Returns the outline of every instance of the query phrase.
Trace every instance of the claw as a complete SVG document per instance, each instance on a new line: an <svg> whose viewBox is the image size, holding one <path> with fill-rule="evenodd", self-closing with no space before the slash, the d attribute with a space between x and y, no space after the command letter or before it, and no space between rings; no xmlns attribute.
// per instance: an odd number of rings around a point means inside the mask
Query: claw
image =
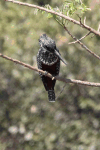
<svg viewBox="0 0 100 150"><path fill-rule="evenodd" d="M54 77L51 79L54 80L56 78Z"/></svg>
<svg viewBox="0 0 100 150"><path fill-rule="evenodd" d="M47 75L48 73L49 72L45 71L44 75Z"/></svg>

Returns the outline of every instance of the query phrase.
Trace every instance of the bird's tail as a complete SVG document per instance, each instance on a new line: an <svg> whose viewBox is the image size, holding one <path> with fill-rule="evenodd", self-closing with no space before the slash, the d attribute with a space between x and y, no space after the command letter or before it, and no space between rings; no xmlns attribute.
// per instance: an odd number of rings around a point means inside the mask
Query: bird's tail
<svg viewBox="0 0 100 150"><path fill-rule="evenodd" d="M48 90L48 94L49 102L55 102L55 94L54 90Z"/></svg>

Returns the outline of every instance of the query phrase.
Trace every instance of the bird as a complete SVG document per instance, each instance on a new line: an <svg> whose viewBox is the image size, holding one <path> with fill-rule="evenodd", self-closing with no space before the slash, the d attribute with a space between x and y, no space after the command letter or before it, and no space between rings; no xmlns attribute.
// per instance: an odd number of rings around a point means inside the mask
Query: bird
<svg viewBox="0 0 100 150"><path fill-rule="evenodd" d="M40 48L37 55L37 63L38 69L40 69L46 72L47 73L49 72L52 76L56 76L59 75L60 67L60 59L66 66L67 64L63 58L61 56L61 54L60 54L58 49L57 49L55 41L49 37L45 34L42 34L40 37L39 42ZM45 89L48 93L49 102L55 102L55 93L54 89L56 81L55 79L53 80L50 78L40 73L39 74L44 85Z"/></svg>

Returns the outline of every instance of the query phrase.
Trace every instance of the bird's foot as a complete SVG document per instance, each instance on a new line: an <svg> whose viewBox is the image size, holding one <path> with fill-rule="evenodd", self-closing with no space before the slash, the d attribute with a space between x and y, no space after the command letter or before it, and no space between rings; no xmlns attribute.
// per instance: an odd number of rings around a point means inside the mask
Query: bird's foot
<svg viewBox="0 0 100 150"><path fill-rule="evenodd" d="M49 72L45 71L44 75L47 75L48 73Z"/></svg>
<svg viewBox="0 0 100 150"><path fill-rule="evenodd" d="M48 73L49 72L45 71L44 75L47 75ZM53 76L52 79L53 80L56 78Z"/></svg>
<svg viewBox="0 0 100 150"><path fill-rule="evenodd" d="M52 80L56 79L54 78L56 77L52 77Z"/></svg>

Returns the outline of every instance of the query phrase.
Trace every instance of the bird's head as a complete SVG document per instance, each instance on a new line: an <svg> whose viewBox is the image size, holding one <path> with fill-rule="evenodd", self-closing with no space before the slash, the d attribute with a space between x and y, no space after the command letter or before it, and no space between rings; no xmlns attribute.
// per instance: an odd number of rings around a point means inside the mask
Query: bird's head
<svg viewBox="0 0 100 150"><path fill-rule="evenodd" d="M50 38L45 34L44 34L40 37L39 42L40 46L46 49L48 52L53 53L54 53L54 52L56 48L56 46L55 41Z"/></svg>
<svg viewBox="0 0 100 150"><path fill-rule="evenodd" d="M60 54L58 48L57 50L55 41L50 38L45 34L43 34L42 36L41 34L39 41L40 47L44 48L45 50L49 52L54 54L55 55L56 55L66 66L67 64L63 59Z"/></svg>

